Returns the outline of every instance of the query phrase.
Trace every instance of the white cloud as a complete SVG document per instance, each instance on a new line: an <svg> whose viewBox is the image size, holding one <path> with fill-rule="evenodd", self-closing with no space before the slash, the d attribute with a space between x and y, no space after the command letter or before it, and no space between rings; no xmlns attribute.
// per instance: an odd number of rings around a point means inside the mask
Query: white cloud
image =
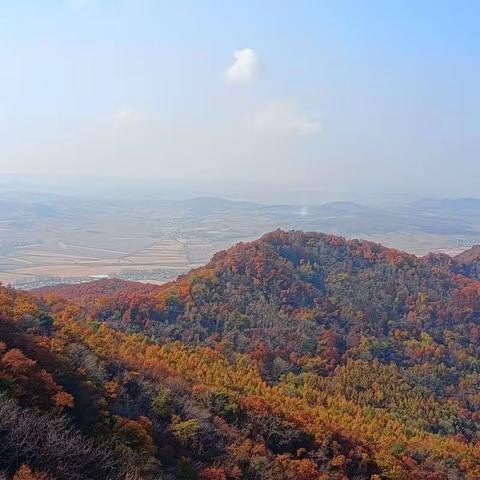
<svg viewBox="0 0 480 480"><path fill-rule="evenodd" d="M321 123L317 120L299 111L298 105L292 100L273 101L264 108L256 113L253 118L253 124L254 128L262 132L285 135L306 135L318 133L322 127Z"/></svg>
<svg viewBox="0 0 480 480"><path fill-rule="evenodd" d="M234 54L235 62L225 71L226 78L229 83L240 84L247 84L252 82L256 76L259 69L259 62L257 54L253 49L247 48L246 49L235 51Z"/></svg>
<svg viewBox="0 0 480 480"><path fill-rule="evenodd" d="M123 104L114 114L114 121L116 125L121 126L135 126L143 124L147 122L149 118L146 114L133 110L129 107Z"/></svg>

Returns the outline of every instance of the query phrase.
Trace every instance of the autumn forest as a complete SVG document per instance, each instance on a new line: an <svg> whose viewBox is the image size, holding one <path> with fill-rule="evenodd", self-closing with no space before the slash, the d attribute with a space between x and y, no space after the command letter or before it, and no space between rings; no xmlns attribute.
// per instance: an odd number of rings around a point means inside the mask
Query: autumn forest
<svg viewBox="0 0 480 480"><path fill-rule="evenodd" d="M369 242L315 233L276 230L251 243L242 243L215 255L208 264L161 286L114 280L41 288L27 293L0 285L0 479L5 480L347 480L474 480L480 478L480 250L475 248L457 257L433 254L419 257Z"/></svg>

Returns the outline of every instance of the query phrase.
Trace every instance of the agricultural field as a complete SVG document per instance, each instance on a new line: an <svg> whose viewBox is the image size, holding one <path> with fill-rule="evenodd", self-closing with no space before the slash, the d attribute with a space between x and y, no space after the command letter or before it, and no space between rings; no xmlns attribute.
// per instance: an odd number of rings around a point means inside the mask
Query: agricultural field
<svg viewBox="0 0 480 480"><path fill-rule="evenodd" d="M168 201L151 198L100 199L19 192L0 192L0 282L25 289L60 283L75 283L103 278L116 278L161 284L208 262L214 253L241 241L248 241L277 228L316 231L370 240L422 256L430 251L456 254L480 242L480 202L474 199L437 202L425 201L394 208L383 208L361 205L350 202L338 202L316 205L268 205L215 198L202 198L180 201Z"/></svg>
<svg viewBox="0 0 480 480"><path fill-rule="evenodd" d="M26 288L61 282L74 283L98 278L113 277L160 283L167 281L199 265L204 264L223 243L207 241L197 232L192 239L185 235L179 240L177 233L186 234L184 230L177 230L182 224L181 218L172 223L167 221L171 214L165 212L159 217L137 207L111 208L107 205L91 205L88 201L78 202L74 205L51 198L40 202L49 206L48 210L40 208L37 202L12 202L15 208L0 210L0 283Z"/></svg>
<svg viewBox="0 0 480 480"><path fill-rule="evenodd" d="M70 280L99 278L116 276L144 280L143 276L155 271L152 280L158 280L159 273L163 272L165 279L174 277L179 273L183 273L198 264L190 261L186 244L174 239L163 239L139 246L137 242L132 242L132 247L119 250L102 248L86 242L82 245L59 242L55 244L25 246L17 249L16 257L2 257L0 278L3 283L30 283L29 280L33 281L43 279L47 281L48 277Z"/></svg>

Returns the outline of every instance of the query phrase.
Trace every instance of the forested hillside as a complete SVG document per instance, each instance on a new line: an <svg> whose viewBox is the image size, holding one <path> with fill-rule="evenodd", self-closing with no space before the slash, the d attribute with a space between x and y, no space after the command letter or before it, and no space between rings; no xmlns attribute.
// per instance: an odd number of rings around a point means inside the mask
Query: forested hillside
<svg viewBox="0 0 480 480"><path fill-rule="evenodd" d="M420 258L372 243L313 233L275 231L257 240L217 254L208 265L162 287L117 281L99 281L88 284L41 289L31 294L0 288L0 469L8 479L201 479L205 480L416 479L445 480L480 479L480 286L474 266L479 257L471 254L453 259L440 254Z"/></svg>
<svg viewBox="0 0 480 480"><path fill-rule="evenodd" d="M455 257L454 262L456 271L463 274L480 280L480 245L477 245Z"/></svg>

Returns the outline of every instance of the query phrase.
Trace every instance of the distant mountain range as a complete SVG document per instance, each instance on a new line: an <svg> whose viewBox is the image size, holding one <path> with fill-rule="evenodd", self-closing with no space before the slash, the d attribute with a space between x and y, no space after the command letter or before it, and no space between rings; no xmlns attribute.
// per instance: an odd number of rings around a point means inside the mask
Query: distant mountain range
<svg viewBox="0 0 480 480"><path fill-rule="evenodd" d="M413 209L414 208L425 210L432 210L465 211L472 211L476 212L480 211L480 199L474 198L445 199L438 199L427 198L412 202Z"/></svg>

